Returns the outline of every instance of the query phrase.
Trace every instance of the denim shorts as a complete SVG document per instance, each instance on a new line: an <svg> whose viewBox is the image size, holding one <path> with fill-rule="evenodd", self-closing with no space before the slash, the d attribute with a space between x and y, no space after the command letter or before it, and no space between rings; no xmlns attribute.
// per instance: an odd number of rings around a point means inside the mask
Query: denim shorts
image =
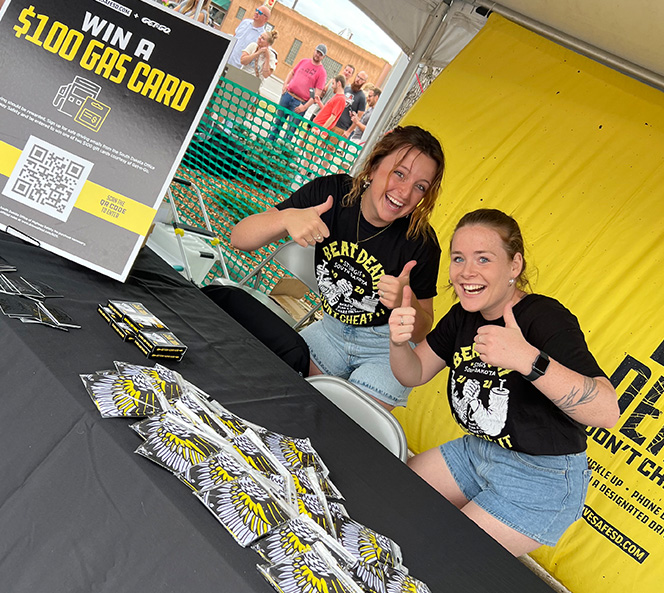
<svg viewBox="0 0 664 593"><path fill-rule="evenodd" d="M399 383L391 371L389 359L389 325L362 327L349 325L324 314L323 319L307 327L300 332L309 347L311 358L316 365L323 373L347 379L354 384L377 399L391 406L405 406L410 390Z"/></svg>
<svg viewBox="0 0 664 593"><path fill-rule="evenodd" d="M588 467L586 453L563 455L530 455L506 449L470 434L440 446L440 450L457 484L467 499L475 503L504 524L543 545L553 546L572 523L581 517L591 473Z"/></svg>

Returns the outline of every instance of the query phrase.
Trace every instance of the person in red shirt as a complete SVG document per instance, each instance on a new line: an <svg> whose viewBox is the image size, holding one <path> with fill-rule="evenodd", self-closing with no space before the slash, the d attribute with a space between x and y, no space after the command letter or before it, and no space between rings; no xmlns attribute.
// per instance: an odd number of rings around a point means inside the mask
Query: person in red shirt
<svg viewBox="0 0 664 593"><path fill-rule="evenodd" d="M344 75L338 75L334 78L333 87L333 95L327 103L323 104L319 97L315 98L316 103L321 109L312 122L316 124L328 129L332 128L337 122L346 105L345 95L344 90L346 82Z"/></svg>
<svg viewBox="0 0 664 593"><path fill-rule="evenodd" d="M321 109L313 120L314 125L310 131L311 134L306 141L299 141L298 144L303 147L308 143L315 147L319 144L324 145L328 136L329 135L320 128L330 129L336 124L346 106L346 100L344 91L346 80L344 76L340 74L335 77L332 82L333 95L324 105L318 96L314 101ZM315 148L315 157L309 153L305 152L304 157L312 161L311 165L320 163L324 151L320 148ZM329 161L330 156L327 153L325 158ZM316 174L314 169L310 173Z"/></svg>

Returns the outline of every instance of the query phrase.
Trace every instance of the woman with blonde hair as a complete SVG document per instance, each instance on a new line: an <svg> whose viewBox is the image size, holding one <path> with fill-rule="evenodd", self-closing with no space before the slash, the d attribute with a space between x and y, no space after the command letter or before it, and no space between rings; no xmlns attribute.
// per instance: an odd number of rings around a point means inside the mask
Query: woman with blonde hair
<svg viewBox="0 0 664 593"><path fill-rule="evenodd" d="M261 79L261 83L272 75L277 63L277 52L271 47L278 36L278 32L273 29L270 31L264 31L259 37L257 41L249 44L242 52L240 60L242 65L242 69Z"/></svg>

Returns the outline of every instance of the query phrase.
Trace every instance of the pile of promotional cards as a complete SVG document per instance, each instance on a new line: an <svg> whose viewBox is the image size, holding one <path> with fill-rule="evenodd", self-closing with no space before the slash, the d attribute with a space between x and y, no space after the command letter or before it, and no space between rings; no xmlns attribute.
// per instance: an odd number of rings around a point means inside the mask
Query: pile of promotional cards
<svg viewBox="0 0 664 593"><path fill-rule="evenodd" d="M124 341L133 342L148 358L161 359L181 360L185 353L187 348L163 322L149 311L142 303L116 300L109 300L106 305L99 304L97 309L100 314L118 334Z"/></svg>
<svg viewBox="0 0 664 593"><path fill-rule="evenodd" d="M66 331L72 328L81 328L64 310L50 304L46 305L44 301L48 298L62 297L62 295L45 283L39 281L29 280L17 274L0 273L0 309L6 316L18 319L24 323L45 325ZM16 269L0 257L0 271L9 272Z"/></svg>
<svg viewBox="0 0 664 593"><path fill-rule="evenodd" d="M143 439L136 452L166 469L183 482L241 546L252 548L263 560L256 568L276 590L282 593L312 593L333 591L340 593L431 593L427 585L410 575L402 563L401 550L393 540L351 519L342 502L344 498L330 479L328 469L308 439L296 438L274 432L235 415L177 373L158 364L153 368L117 362L114 369L80 376L87 391L103 417L144 417L130 427Z"/></svg>

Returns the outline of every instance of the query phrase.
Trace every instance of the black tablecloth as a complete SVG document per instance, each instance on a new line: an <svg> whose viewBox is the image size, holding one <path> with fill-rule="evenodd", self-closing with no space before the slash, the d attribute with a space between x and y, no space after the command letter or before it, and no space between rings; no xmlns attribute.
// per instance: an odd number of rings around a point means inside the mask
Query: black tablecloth
<svg viewBox="0 0 664 593"><path fill-rule="evenodd" d="M253 551L239 547L207 509L170 473L133 452L141 441L125 419L102 419L79 380L79 374L112 368L114 360L151 365L134 345L123 342L96 312L97 304L112 299L141 301L190 347L181 363L166 363L241 417L284 434L310 438L346 499L346 506L352 518L395 540L402 548L405 565L435 592L453 591L502 593L551 591L545 584L494 542L191 285L146 248L142 251L126 284L120 283L3 234L0 238L0 255L18 267L18 274L48 283L66 296L51 302L70 313L83 328L65 332L0 316L3 388L0 399L0 590L14 593L125 592L268 592L273 590L254 568L259 558Z"/></svg>

